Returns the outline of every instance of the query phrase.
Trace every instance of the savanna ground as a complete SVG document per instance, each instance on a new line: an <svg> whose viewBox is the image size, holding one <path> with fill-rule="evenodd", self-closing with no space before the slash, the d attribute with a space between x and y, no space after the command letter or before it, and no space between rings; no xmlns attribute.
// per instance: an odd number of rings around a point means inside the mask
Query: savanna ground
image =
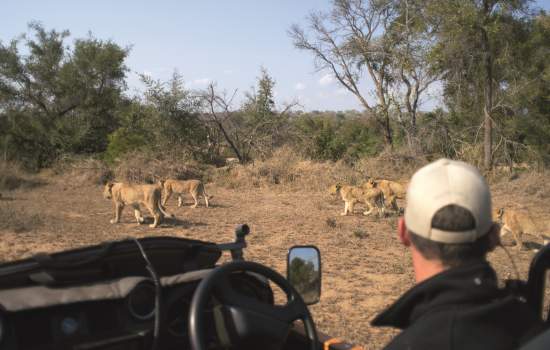
<svg viewBox="0 0 550 350"><path fill-rule="evenodd" d="M136 225L131 208L124 209L121 224L113 225L108 222L113 216L111 202L102 198L102 185L83 181L72 181L70 176L45 173L33 177L30 185L3 192L0 201L0 260L5 261L27 257L38 252L52 252L132 236L138 237L167 235L211 241L219 243L233 241L235 225L248 222L252 232L247 238L249 245L245 252L245 258L269 265L285 275L287 248L297 244L314 244L321 249L323 268L322 297L320 303L311 307L318 330L362 345L367 349L379 349L397 333L393 330L373 328L369 323L371 319L413 285L413 273L407 251L396 239L396 216L381 219L362 216L358 207L354 216L342 217L343 203L327 194L323 182L314 178L303 179L310 186L287 186L283 184L266 186L252 180L253 186L238 185L238 174L230 174L231 181L215 179L207 187L208 193L213 196L211 208L205 208L202 201L198 209L189 208L192 201L187 195L184 207L178 209L174 196L168 201L167 209L176 215L176 220L167 220L157 229ZM546 173L523 173L518 178L496 181L492 184L494 204L499 206L526 207L534 218L541 223L541 227L548 228L550 191ZM514 277L514 269L505 252L499 248L489 256L501 278ZM519 252L509 246L523 279L534 253L527 250ZM535 246L540 241L535 235L528 235L524 240ZM283 182L271 173L271 178L275 184ZM504 243L511 246L509 237ZM409 175L414 167L407 169Z"/></svg>

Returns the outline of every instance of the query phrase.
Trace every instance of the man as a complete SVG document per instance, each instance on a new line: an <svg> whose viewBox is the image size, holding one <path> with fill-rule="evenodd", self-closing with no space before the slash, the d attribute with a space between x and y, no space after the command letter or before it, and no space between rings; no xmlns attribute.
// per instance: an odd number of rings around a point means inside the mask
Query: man
<svg viewBox="0 0 550 350"><path fill-rule="evenodd" d="M541 321L522 300L510 291L498 288L496 274L486 260L486 255L499 244L499 226L492 222L490 191L484 179L477 169L463 162L441 159L422 168L413 175L407 191L405 216L399 219L398 228L399 239L410 250L417 284L386 310L371 321L374 326L393 326L404 330L385 347L385 349L423 350L428 349L466 349L470 350L515 349L537 330Z"/></svg>

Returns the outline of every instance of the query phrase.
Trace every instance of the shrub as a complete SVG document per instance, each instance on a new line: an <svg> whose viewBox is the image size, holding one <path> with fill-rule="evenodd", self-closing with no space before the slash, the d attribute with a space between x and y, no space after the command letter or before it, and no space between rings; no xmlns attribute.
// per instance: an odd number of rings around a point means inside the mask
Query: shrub
<svg viewBox="0 0 550 350"><path fill-rule="evenodd" d="M114 178L114 175L112 171L104 161L89 157L82 157L67 155L65 155L54 164L51 169L55 174L70 178L70 182L76 184L86 184L101 185Z"/></svg>
<svg viewBox="0 0 550 350"><path fill-rule="evenodd" d="M361 229L357 229L353 231L353 234L355 237L360 239L367 238L369 235L365 230Z"/></svg>
<svg viewBox="0 0 550 350"><path fill-rule="evenodd" d="M126 154L140 149L141 147L145 146L147 142L145 137L142 134L130 132L122 128L120 128L108 136L108 144L107 149L104 154L104 158L108 163L113 164L117 159Z"/></svg>
<svg viewBox="0 0 550 350"><path fill-rule="evenodd" d="M115 178L120 181L127 181L133 183L154 183L162 179L172 178L181 180L192 179L200 179L206 182L207 178L205 175L207 166L201 165L189 159L184 155L180 158L169 156L166 158L157 157L153 154L135 152L133 153L128 153L117 162L114 171Z"/></svg>

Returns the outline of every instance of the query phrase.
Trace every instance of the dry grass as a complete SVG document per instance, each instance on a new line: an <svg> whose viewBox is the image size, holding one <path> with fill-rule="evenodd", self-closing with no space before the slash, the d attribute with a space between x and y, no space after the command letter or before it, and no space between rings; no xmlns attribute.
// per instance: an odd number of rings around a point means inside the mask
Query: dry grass
<svg viewBox="0 0 550 350"><path fill-rule="evenodd" d="M118 161L114 168L114 175L117 180L122 181L127 181L133 183L154 183L161 179L171 178L184 180L187 179L202 179L205 173L206 167L200 165L187 159L175 159L177 158L164 159L144 154L131 154Z"/></svg>
<svg viewBox="0 0 550 350"><path fill-rule="evenodd" d="M9 162L0 162L0 190L11 191L20 188L33 188L44 184L44 182L33 176L24 171L17 163Z"/></svg>
<svg viewBox="0 0 550 350"><path fill-rule="evenodd" d="M391 156L384 154L378 158L362 159L352 165L341 162L316 162L299 157L299 153L287 147L283 147L275 152L271 158L246 165L240 165L215 169L210 177L217 184L231 189L244 188L277 188L285 190L325 191L330 186L337 182L347 184L356 185L365 181L369 176L373 177L400 180L406 178L425 161L410 157L399 155Z"/></svg>
<svg viewBox="0 0 550 350"><path fill-rule="evenodd" d="M524 193L531 198L539 200L548 200L550 197L550 171L546 170L540 171L528 171L516 174L516 176L510 177L504 177L497 180L493 179L494 187L502 190L503 191L508 191L512 193Z"/></svg>
<svg viewBox="0 0 550 350"><path fill-rule="evenodd" d="M114 175L112 171L103 161L94 158L66 157L58 161L51 170L55 175L60 175L66 179L72 184L79 186L85 184L91 184L98 185L103 184L112 179L113 179Z"/></svg>
<svg viewBox="0 0 550 350"><path fill-rule="evenodd" d="M27 232L39 229L43 226L43 219L36 213L13 205L9 202L3 201L0 197L0 230L9 230L18 233Z"/></svg>

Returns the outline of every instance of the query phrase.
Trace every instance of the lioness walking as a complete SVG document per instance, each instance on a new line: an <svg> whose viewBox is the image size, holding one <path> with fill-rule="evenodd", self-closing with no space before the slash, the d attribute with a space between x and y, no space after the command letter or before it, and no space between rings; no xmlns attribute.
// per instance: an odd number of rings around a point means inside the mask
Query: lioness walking
<svg viewBox="0 0 550 350"><path fill-rule="evenodd" d="M149 226L153 228L157 227L164 216L175 217L164 209L161 203L161 188L157 185L144 184L142 185L136 185L117 182L109 182L105 185L103 194L106 199L112 199L115 211L115 218L109 221L113 224L118 223L123 209L125 205L131 205L134 209L134 214L138 224L144 223L144 219L141 215L140 204L143 204L150 212L154 219L154 223Z"/></svg>
<svg viewBox="0 0 550 350"><path fill-rule="evenodd" d="M340 215L348 215L349 213L353 214L354 206L357 202L361 202L366 205L367 209L363 214L366 215L370 215L375 208L378 210L378 215L383 216L385 212L384 195L380 189L376 188L367 188L337 184L330 187L329 192L334 195L340 194L341 198L345 203L344 212Z"/></svg>
<svg viewBox="0 0 550 350"><path fill-rule="evenodd" d="M513 235L518 250L521 250L523 246L523 235L526 233L537 235L545 246L548 242L548 237L543 234L541 225L538 225L531 216L527 210L523 209L498 208L493 210L493 218L502 225L501 227L500 236L502 237L509 233Z"/></svg>
<svg viewBox="0 0 550 350"><path fill-rule="evenodd" d="M162 198L162 205L166 205L166 203L172 194L173 193L178 194L178 207L181 207L183 203L182 194L186 193L190 193L194 201L194 205L192 205L192 208L196 208L198 205L198 196L202 195L204 199L206 207L209 207L209 200L213 196L208 196L205 190L203 183L199 180L184 180L168 179L163 181L161 179L160 184L163 189Z"/></svg>

